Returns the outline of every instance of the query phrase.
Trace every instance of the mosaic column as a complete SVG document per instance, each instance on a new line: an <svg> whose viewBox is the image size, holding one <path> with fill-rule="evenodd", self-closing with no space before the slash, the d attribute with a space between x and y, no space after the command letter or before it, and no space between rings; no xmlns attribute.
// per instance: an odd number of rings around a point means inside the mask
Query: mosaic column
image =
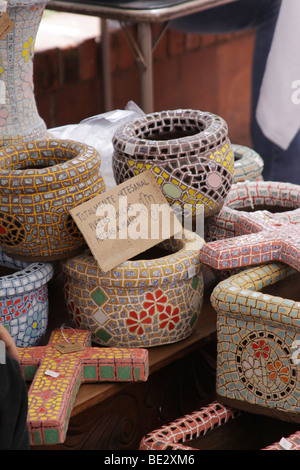
<svg viewBox="0 0 300 470"><path fill-rule="evenodd" d="M13 24L12 29L0 41L0 146L12 144L19 142L40 139L46 137L46 125L39 115L36 105L33 87L33 63L34 49L36 36L43 12L48 0L8 0L7 5L7 13ZM2 22L4 18L0 17L0 32Z"/></svg>

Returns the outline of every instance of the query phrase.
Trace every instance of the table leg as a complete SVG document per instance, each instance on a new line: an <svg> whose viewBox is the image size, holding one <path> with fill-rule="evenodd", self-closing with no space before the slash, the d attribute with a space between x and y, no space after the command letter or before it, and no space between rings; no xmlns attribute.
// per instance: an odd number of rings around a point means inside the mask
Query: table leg
<svg viewBox="0 0 300 470"><path fill-rule="evenodd" d="M153 91L153 81L152 58L152 32L151 23L138 23L138 38L139 46L143 56L145 65L144 69L140 69L140 93L141 107L143 111L147 114L153 112L154 108Z"/></svg>
<svg viewBox="0 0 300 470"><path fill-rule="evenodd" d="M112 110L112 98L111 83L110 60L110 37L108 29L108 22L105 18L101 18L101 49L102 55L101 59L102 63L102 74L103 86L104 106L104 110L107 111Z"/></svg>

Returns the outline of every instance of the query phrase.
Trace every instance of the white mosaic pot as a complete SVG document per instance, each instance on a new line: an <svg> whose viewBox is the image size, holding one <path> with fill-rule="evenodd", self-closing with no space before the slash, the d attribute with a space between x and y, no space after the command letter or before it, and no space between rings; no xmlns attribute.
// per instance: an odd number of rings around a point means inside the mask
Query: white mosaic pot
<svg viewBox="0 0 300 470"><path fill-rule="evenodd" d="M7 328L18 347L27 347L36 345L45 333L48 323L48 283L54 274L54 270L51 263L28 263L11 258L0 250L0 265L6 268L10 268L10 273L0 277L0 322Z"/></svg>
<svg viewBox="0 0 300 470"><path fill-rule="evenodd" d="M42 15L48 0L7 0L7 12L14 24L14 28L0 41L0 146L16 144L21 141L28 141L45 138L47 133L46 125L39 115L34 97L33 74L33 61L35 41Z"/></svg>
<svg viewBox="0 0 300 470"><path fill-rule="evenodd" d="M211 113L187 109L189 110L173 110L150 114L129 122L117 129L113 138L113 168L115 180L119 184L145 170L150 170L171 206L179 206L187 213L194 215L203 211L205 217L211 216L220 210L233 182L234 164L234 157L228 135L227 125L222 118Z"/></svg>
<svg viewBox="0 0 300 470"><path fill-rule="evenodd" d="M172 239L162 243L159 248L165 250L163 256L147 259L146 257L121 263L118 267L106 273L102 272L94 259L89 252L61 262L65 278L65 296L68 312L78 328L91 330L93 341L101 345L124 347L151 347L176 342L184 339L192 333L201 311L203 296L203 281L202 268L199 262L199 251L204 242L197 234L185 231L182 239Z"/></svg>

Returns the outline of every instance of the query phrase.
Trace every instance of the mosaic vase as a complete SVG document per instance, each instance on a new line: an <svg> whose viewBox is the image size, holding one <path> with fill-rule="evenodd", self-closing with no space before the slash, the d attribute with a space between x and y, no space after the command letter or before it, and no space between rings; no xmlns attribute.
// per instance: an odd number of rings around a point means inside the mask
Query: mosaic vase
<svg viewBox="0 0 300 470"><path fill-rule="evenodd" d="M4 252L16 258L28 261L42 261L57 260L77 254L87 248L84 239L69 213L71 209L106 190L100 170L101 161L98 153L94 148L77 142L65 140L41 140L0 148L0 245Z"/></svg>
<svg viewBox="0 0 300 470"><path fill-rule="evenodd" d="M264 166L263 160L259 154L252 149L248 147L236 144L232 144L232 148L234 153L234 183L246 181L259 181L263 180L262 173Z"/></svg>
<svg viewBox="0 0 300 470"><path fill-rule="evenodd" d="M202 268L199 262L199 251L204 242L196 233L184 231L182 239L170 239L156 246L154 258L152 251L143 253L140 257L122 263L116 268L106 273L102 272L94 258L88 252L64 261L62 267L65 277L65 298L68 311L72 319L79 328L92 331L92 340L101 345L124 347L149 347L167 344L182 340L192 333L201 311L203 296L203 281Z"/></svg>
<svg viewBox="0 0 300 470"><path fill-rule="evenodd" d="M51 263L28 263L14 259L8 256L0 250L0 322L7 328L18 347L28 347L36 345L45 333L48 323L48 288L47 284L53 276L54 271Z"/></svg>
<svg viewBox="0 0 300 470"><path fill-rule="evenodd" d="M300 422L300 405L299 401L300 387L299 365L300 341L299 320L300 316L299 289L299 274L291 268L279 263L274 263L248 269L219 283L212 293L211 302L217 313L217 333L218 343L216 391L218 400L225 405L255 413L263 414L287 421Z"/></svg>
<svg viewBox="0 0 300 470"><path fill-rule="evenodd" d="M234 157L231 144L228 138L227 126L224 120L218 116L208 113L195 110L174 110L150 114L129 122L117 129L113 138L113 171L116 182L121 183L145 170L150 169L167 200L174 208L178 206L186 213L190 213L193 217L198 211L204 213L204 217L211 216L220 210L233 182L234 166Z"/></svg>
<svg viewBox="0 0 300 470"><path fill-rule="evenodd" d="M7 13L15 25L0 42L0 146L7 145L13 145L21 141L28 141L46 138L46 125L39 115L34 97L33 76L33 61L35 41L42 15L48 0L8 0L7 5Z"/></svg>

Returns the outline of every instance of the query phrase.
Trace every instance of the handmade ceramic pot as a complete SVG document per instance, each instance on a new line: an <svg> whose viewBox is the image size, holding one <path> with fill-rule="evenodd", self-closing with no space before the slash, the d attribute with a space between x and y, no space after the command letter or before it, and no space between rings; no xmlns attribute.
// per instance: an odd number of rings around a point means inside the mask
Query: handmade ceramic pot
<svg viewBox="0 0 300 470"><path fill-rule="evenodd" d="M234 153L234 183L246 181L259 181L263 180L262 173L264 165L263 160L257 152L250 148L242 145L232 144L232 148Z"/></svg>
<svg viewBox="0 0 300 470"><path fill-rule="evenodd" d="M93 342L103 345L122 347L151 347L180 341L191 334L195 326L201 310L203 298L203 279L202 270L199 260L199 250L204 242L196 233L184 231L182 239L169 239L154 248L155 258L152 251L143 253L136 259L123 262L116 268L106 273L102 272L92 255L88 252L63 261L62 266L65 277L65 298L68 311L72 319L79 328L91 330Z"/></svg>
<svg viewBox="0 0 300 470"><path fill-rule="evenodd" d="M40 260L44 261L61 259L78 253L87 247L84 239L69 213L71 209L104 191L105 187L100 170L101 161L99 155L95 149L80 143L66 140L42 140L34 142L22 143L13 146L0 148L0 245L5 252L16 258L32 261Z"/></svg>
<svg viewBox="0 0 300 470"><path fill-rule="evenodd" d="M7 328L18 347L28 347L36 345L45 333L48 323L48 281L52 278L54 271L51 263L28 263L16 260L6 255L0 249L0 322Z"/></svg>
<svg viewBox="0 0 300 470"><path fill-rule="evenodd" d="M202 211L205 217L211 216L220 210L232 184L234 171L234 158L226 124L222 118L212 114L195 110L164 111L150 114L129 122L117 129L113 138L113 169L116 182L121 183L149 168L170 204L175 206L179 205L185 211L190 210L191 215L195 215L198 211Z"/></svg>
<svg viewBox="0 0 300 470"><path fill-rule="evenodd" d="M255 413L263 414L287 421L300 422L300 406L299 402L300 384L299 370L300 337L299 320L300 316L299 289L299 273L281 263L275 263L248 269L219 283L212 293L211 302L217 313L217 330L218 346L216 391L218 400L225 405Z"/></svg>
<svg viewBox="0 0 300 470"><path fill-rule="evenodd" d="M8 0L7 5L7 13L15 26L0 42L0 146L7 145L13 145L21 141L30 141L46 137L46 125L39 115L36 105L33 86L33 59L36 36L43 12L48 0Z"/></svg>

